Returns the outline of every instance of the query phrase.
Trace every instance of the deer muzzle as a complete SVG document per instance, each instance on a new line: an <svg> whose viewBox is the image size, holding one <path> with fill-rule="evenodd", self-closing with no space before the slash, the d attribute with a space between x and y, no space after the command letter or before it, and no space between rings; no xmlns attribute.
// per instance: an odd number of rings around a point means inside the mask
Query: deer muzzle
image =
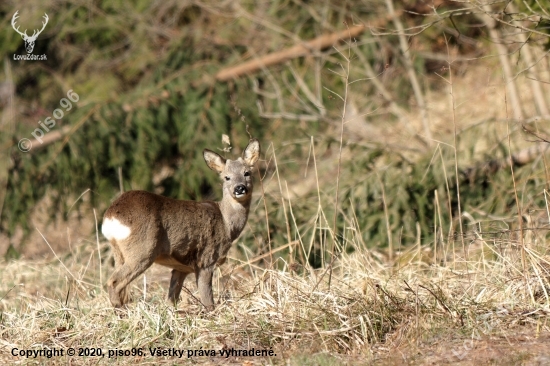
<svg viewBox="0 0 550 366"><path fill-rule="evenodd" d="M236 186L234 190L234 194L236 198L239 198L243 196L247 193L247 189L245 185L239 184L241 185Z"/></svg>

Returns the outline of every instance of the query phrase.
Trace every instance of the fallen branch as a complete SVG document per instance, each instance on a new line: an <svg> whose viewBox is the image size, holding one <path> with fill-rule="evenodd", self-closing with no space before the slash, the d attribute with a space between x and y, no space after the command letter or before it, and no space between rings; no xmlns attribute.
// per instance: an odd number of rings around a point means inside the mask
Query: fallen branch
<svg viewBox="0 0 550 366"><path fill-rule="evenodd" d="M67 135L70 135L80 128L88 119L91 115L99 109L100 105L97 105L93 108L82 118L74 125L69 125L63 126L61 129L49 131L45 136L41 138L42 143L38 143L34 140L31 141L32 145L32 149L27 152L34 152L62 139ZM4 146L0 147L0 151L7 150L12 148L17 145L10 141L8 146ZM65 143L68 141L68 137Z"/></svg>
<svg viewBox="0 0 550 366"><path fill-rule="evenodd" d="M66 134L70 132L72 127L71 125L67 125L65 126L59 130L55 130L48 133L41 139L43 143L39 144L35 143L33 145L33 150L35 151L45 147L52 143L57 141L63 138Z"/></svg>
<svg viewBox="0 0 550 366"><path fill-rule="evenodd" d="M238 65L223 69L217 73L215 77L217 81L225 82L231 79L255 72L265 67L281 63L286 61L292 59L307 55L314 51L319 51L328 48L342 40L355 37L364 32L367 27L363 25L357 25L345 30L330 34L320 36L310 41L302 43L281 51L275 52L253 60ZM384 23L387 21L384 18Z"/></svg>
<svg viewBox="0 0 550 366"><path fill-rule="evenodd" d="M265 67L275 65L289 60L307 55L315 51L319 51L330 47L343 40L348 40L361 34L367 29L378 28L384 26L390 21L400 16L402 11L395 11L394 13L384 18L378 19L373 23L366 25L356 25L344 30L337 32L320 36L314 39L291 47L282 51L274 52L259 58L242 63L242 64L222 69L215 76L216 81L225 82L238 77L256 72Z"/></svg>

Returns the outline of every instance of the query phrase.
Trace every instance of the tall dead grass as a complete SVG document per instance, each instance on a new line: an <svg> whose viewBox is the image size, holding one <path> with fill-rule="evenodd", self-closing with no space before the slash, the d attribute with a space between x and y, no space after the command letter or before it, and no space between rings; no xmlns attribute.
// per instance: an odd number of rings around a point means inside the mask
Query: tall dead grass
<svg viewBox="0 0 550 366"><path fill-rule="evenodd" d="M486 238L479 232L469 245L469 262L461 256L463 252L447 253L448 262L434 261L433 249L428 245L397 253L395 263L388 262L386 252L360 250L341 257L334 265L330 289L327 276L321 279L325 270L286 264L282 270L264 269L233 258L218 271L214 284L219 305L212 313L204 313L195 297L195 286L188 283L182 301L176 309L165 301L168 277L166 269L154 267L132 284L133 301L123 313L113 311L101 282L95 243L84 243L71 252L52 261L15 261L2 263L0 274L1 313L0 322L1 359L5 362L37 362L81 364L112 362L127 364L138 362L163 363L181 362L177 355L151 356L150 351L158 348L184 350L184 360L197 363L254 362L273 364L319 362L330 364L374 362L395 347L418 344L442 337L471 337L497 333L501 329L531 324L540 332L548 330L550 261L544 242L533 240L526 251L529 265L526 271L522 270L518 244L509 239ZM61 357L30 359L12 355L11 350L101 348L103 357ZM222 350L247 350L252 349L273 350L273 357L225 357L218 354ZM108 351L139 349L143 349L143 355L108 358ZM214 350L214 357L195 354L188 358L188 350ZM99 251L105 251L108 245L101 241ZM111 269L103 265L105 279ZM449 350L449 360L456 356Z"/></svg>

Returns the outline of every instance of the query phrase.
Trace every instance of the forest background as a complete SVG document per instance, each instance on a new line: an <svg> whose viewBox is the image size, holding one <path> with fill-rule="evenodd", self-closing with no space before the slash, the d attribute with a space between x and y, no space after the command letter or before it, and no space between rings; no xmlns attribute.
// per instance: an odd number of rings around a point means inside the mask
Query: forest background
<svg viewBox="0 0 550 366"><path fill-rule="evenodd" d="M263 144L249 224L231 251L231 270L246 268L252 288L265 279L265 272L283 282L294 274L302 277L299 287L331 292L333 278L354 283L347 297L377 304L369 310L378 321L323 318L327 339L322 331L308 330L297 344L305 339L325 339L323 353L373 359L389 356L376 348L402 332L412 345L421 346L418 335L423 323L427 329L440 328L446 315L458 327L453 342L479 325L479 314L501 308L511 299L521 310L506 310L521 317L526 311L535 314L538 330L546 328L548 301L548 182L550 177L547 164L550 77L550 3L547 0L481 1L425 0L302 1L2 1L0 33L3 73L0 75L0 251L6 264L4 291L7 295L14 286L37 302L42 295L49 299L68 297L72 286L82 286L84 276L92 276L93 290L82 290L104 298L102 284L110 271L110 249L99 233L102 214L119 192L138 188L181 199L220 199L218 178L203 162L202 150L207 147L230 157L240 154L251 136ZM38 263L55 263L51 291L36 295L40 282L20 290L13 274ZM296 357L287 323L272 323L280 331L272 340L254 339L260 345L282 349ZM28 54L18 29L40 30L32 55L46 55L47 60L25 61L16 56ZM13 319L32 321L35 315L21 316L20 298L12 293L1 298L5 308L16 308ZM491 298L482 299L490 284L513 274L514 283L502 282ZM400 275L418 279L417 287L396 283ZM57 281L68 276L79 284L60 289ZM410 316L416 317L416 329L402 327ZM426 293L418 295L423 279L432 286ZM418 296L432 298L418 311ZM437 287L450 274L458 282ZM480 308L470 309L463 301L475 299ZM470 277L483 268L484 280ZM499 319L516 325L518 317ZM54 327L75 330L74 323ZM74 274L94 268L93 274Z"/></svg>

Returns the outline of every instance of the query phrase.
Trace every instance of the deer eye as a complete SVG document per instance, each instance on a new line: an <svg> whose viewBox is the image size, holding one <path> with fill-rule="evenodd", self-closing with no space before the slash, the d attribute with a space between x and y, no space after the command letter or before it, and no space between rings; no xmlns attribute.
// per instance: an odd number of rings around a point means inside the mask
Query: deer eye
<svg viewBox="0 0 550 366"><path fill-rule="evenodd" d="M225 180L228 181L230 180L230 177L229 176L225 176Z"/></svg>
<svg viewBox="0 0 550 366"><path fill-rule="evenodd" d="M246 171L244 174L245 178L247 176L250 176L250 171Z"/></svg>

